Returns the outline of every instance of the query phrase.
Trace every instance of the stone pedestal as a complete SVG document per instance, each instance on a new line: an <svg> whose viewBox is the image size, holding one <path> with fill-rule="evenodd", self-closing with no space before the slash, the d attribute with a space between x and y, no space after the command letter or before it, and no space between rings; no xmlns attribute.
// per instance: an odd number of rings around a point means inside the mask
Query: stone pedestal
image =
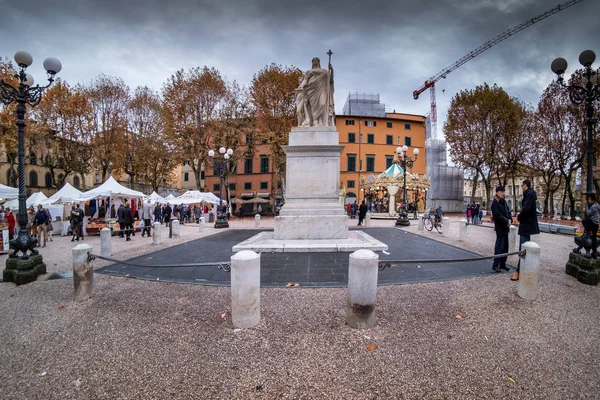
<svg viewBox="0 0 600 400"><path fill-rule="evenodd" d="M347 218L338 196L339 184L340 156L344 147L339 145L339 135L335 127L297 127L292 129L289 138L289 145L283 147L287 157L286 178L286 189L285 204L279 212L279 216L275 217L274 238L278 240L301 239L348 239Z"/></svg>
<svg viewBox="0 0 600 400"><path fill-rule="evenodd" d="M239 328L250 328L256 325L260 322L260 255L252 251L245 250L235 254L231 258L231 307L232 321L233 325Z"/></svg>
<svg viewBox="0 0 600 400"><path fill-rule="evenodd" d="M101 256L106 257L111 257L112 253L111 244L112 231L108 228L103 228L100 230L101 246Z"/></svg>
<svg viewBox="0 0 600 400"><path fill-rule="evenodd" d="M3 271L3 282L13 282L20 285L35 281L39 275L46 273L46 267L42 255L38 254L36 255L30 255L28 259L24 260L20 258L8 258L6 261L6 267Z"/></svg>
<svg viewBox="0 0 600 400"><path fill-rule="evenodd" d="M569 253L569 260L566 265L566 273L576 278L579 282L590 285L597 285L600 281L600 259L586 258L584 255L575 253Z"/></svg>
<svg viewBox="0 0 600 400"><path fill-rule="evenodd" d="M88 254L92 249L91 245L83 244L79 244L72 249L73 262L72 263L73 271L74 293L74 297L75 301L81 301L88 300L93 295L93 267L92 262L88 260Z"/></svg>
<svg viewBox="0 0 600 400"><path fill-rule="evenodd" d="M171 220L172 237L176 238L180 238L181 233L180 228L180 222L177 220L173 220L172 222Z"/></svg>

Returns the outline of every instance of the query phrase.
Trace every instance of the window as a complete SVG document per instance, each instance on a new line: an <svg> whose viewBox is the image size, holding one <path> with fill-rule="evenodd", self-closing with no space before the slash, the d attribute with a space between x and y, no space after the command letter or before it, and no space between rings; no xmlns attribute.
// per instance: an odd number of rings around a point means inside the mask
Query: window
<svg viewBox="0 0 600 400"><path fill-rule="evenodd" d="M367 155L366 162L366 171L369 172L374 172L375 170L375 156L373 155Z"/></svg>
<svg viewBox="0 0 600 400"><path fill-rule="evenodd" d="M17 187L17 176L16 172L12 169L8 169L6 174L7 178L7 182L8 186Z"/></svg>
<svg viewBox="0 0 600 400"><path fill-rule="evenodd" d="M185 182L189 181L189 174L190 173L186 172L184 174L184 180Z"/></svg>
<svg viewBox="0 0 600 400"><path fill-rule="evenodd" d="M357 134L353 133L348 133L348 142L351 143L355 143L355 135Z"/></svg>
<svg viewBox="0 0 600 400"><path fill-rule="evenodd" d="M348 154L347 157L347 171L352 172L356 171L356 155L354 154Z"/></svg>
<svg viewBox="0 0 600 400"><path fill-rule="evenodd" d="M34 187L38 187L38 176L36 171L30 171L29 176L29 186Z"/></svg>
<svg viewBox="0 0 600 400"><path fill-rule="evenodd" d="M73 186L78 189L79 189L80 185L80 180L79 176L74 176L73 181Z"/></svg>
<svg viewBox="0 0 600 400"><path fill-rule="evenodd" d="M347 125L355 125L355 120L346 120L345 123Z"/></svg>
<svg viewBox="0 0 600 400"><path fill-rule="evenodd" d="M96 169L95 172L95 183L99 183L100 179L100 174L99 169ZM46 188L50 188L52 187L50 182L50 186L47 185L49 184L46 184ZM51 180L49 181L51 182Z"/></svg>
<svg viewBox="0 0 600 400"><path fill-rule="evenodd" d="M394 160L394 156L386 156L386 169L390 167L393 164Z"/></svg>
<svg viewBox="0 0 600 400"><path fill-rule="evenodd" d="M370 144L374 144L374 134L367 134L367 143Z"/></svg>
<svg viewBox="0 0 600 400"><path fill-rule="evenodd" d="M282 188L282 183L279 179L279 181L277 181L277 188L280 189Z"/></svg>
<svg viewBox="0 0 600 400"><path fill-rule="evenodd" d="M30 153L30 164L32 165L36 165L37 163L37 158L35 154L36 153Z"/></svg>
<svg viewBox="0 0 600 400"><path fill-rule="evenodd" d="M229 185L228 186L230 191L235 191L236 189L236 183L229 183Z"/></svg>
<svg viewBox="0 0 600 400"><path fill-rule="evenodd" d="M267 156L261 156L260 159L260 172L263 173L268 173L269 171L269 157Z"/></svg>
<svg viewBox="0 0 600 400"><path fill-rule="evenodd" d="M411 146L411 137L406 136L405 139L405 143L403 143L407 146Z"/></svg>
<svg viewBox="0 0 600 400"><path fill-rule="evenodd" d="M392 122L387 122L386 124L387 128L392 128Z"/></svg>
<svg viewBox="0 0 600 400"><path fill-rule="evenodd" d="M348 180L347 183L347 188L355 188L355 181L353 180Z"/></svg>
<svg viewBox="0 0 600 400"><path fill-rule="evenodd" d="M205 178L205 171L201 171L200 178L202 180L206 179Z"/></svg>
<svg viewBox="0 0 600 400"><path fill-rule="evenodd" d="M405 123L404 125L404 129L407 130L411 130L411 124L409 123Z"/></svg>
<svg viewBox="0 0 600 400"><path fill-rule="evenodd" d="M376 126L376 121L365 121L365 126L374 127Z"/></svg>
<svg viewBox="0 0 600 400"><path fill-rule="evenodd" d="M244 185L244 190L251 190L252 188L252 183L250 182L245 182Z"/></svg>
<svg viewBox="0 0 600 400"><path fill-rule="evenodd" d="M244 162L244 173L247 174L252 174L253 172L253 167L252 158L246 158Z"/></svg>
<svg viewBox="0 0 600 400"><path fill-rule="evenodd" d="M264 181L266 182L260 182L260 188L261 190L265 190L268 189L268 182Z"/></svg>
<svg viewBox="0 0 600 400"><path fill-rule="evenodd" d="M190 165L190 161L185 161L183 164L183 166L189 166Z"/></svg>
<svg viewBox="0 0 600 400"><path fill-rule="evenodd" d="M359 163L360 165L359 170L362 171L363 169L363 160L361 159Z"/></svg>
<svg viewBox="0 0 600 400"><path fill-rule="evenodd" d="M400 147L401 143L402 145L401 140L401 136L398 136L397 143Z"/></svg>
<svg viewBox="0 0 600 400"><path fill-rule="evenodd" d="M393 145L393 135L386 135L386 144L389 145Z"/></svg>
<svg viewBox="0 0 600 400"><path fill-rule="evenodd" d="M220 191L220 183L217 183L213 185L213 191Z"/></svg>
<svg viewBox="0 0 600 400"><path fill-rule="evenodd" d="M47 172L45 175L45 187L48 189L52 188L52 176L50 172Z"/></svg>
<svg viewBox="0 0 600 400"><path fill-rule="evenodd" d="M359 143L363 143L363 134L360 134L359 137Z"/></svg>

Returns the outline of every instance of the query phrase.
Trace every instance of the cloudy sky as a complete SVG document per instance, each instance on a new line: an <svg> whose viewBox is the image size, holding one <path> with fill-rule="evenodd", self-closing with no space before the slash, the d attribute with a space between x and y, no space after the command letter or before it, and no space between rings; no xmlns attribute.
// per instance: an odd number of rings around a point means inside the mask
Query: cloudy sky
<svg viewBox="0 0 600 400"><path fill-rule="evenodd" d="M158 90L175 70L205 65L219 69L227 78L248 85L256 71L273 62L308 69L312 57L319 56L326 61L328 48L333 51L332 64L336 72L336 111L340 114L348 92L380 93L382 102L399 112L425 114L429 112L429 95L426 91L417 102L411 94L426 80L485 42L506 30L568 0L354 0L338 1L316 0L291 1L285 0L119 0L44 0L0 0L0 56L12 58L17 50L27 50L34 56L34 65L29 69L39 83L45 80L41 61L48 56L58 57L64 65L60 76L70 83L87 83L100 73L122 77L132 89L139 85L146 85ZM553 77L550 68L551 61L558 56L566 57L571 73L578 65L578 55L583 49L592 49L600 56L600 0L585 0L535 24L494 47L455 71L437 85L438 115L441 129L450 100L458 91L484 83L497 83L511 94L533 104Z"/></svg>

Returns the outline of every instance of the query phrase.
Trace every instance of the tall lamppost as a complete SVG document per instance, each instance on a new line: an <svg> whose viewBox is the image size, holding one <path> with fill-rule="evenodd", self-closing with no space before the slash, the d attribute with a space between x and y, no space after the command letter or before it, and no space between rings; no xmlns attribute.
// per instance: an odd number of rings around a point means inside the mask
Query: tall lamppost
<svg viewBox="0 0 600 400"><path fill-rule="evenodd" d="M28 52L20 51L15 54L14 59L20 69L14 74L18 81L17 87L0 79L0 101L6 105L16 102L18 138L19 210L18 214L19 232L17 238L10 241L10 248L15 251L9 255L3 275L4 282L9 281L19 284L27 283L36 279L39 274L45 273L45 265L42 261L42 257L35 248L38 240L34 237L30 237L27 227L28 219L26 207L25 156L24 132L26 126L25 117L27 104L33 107L40 103L43 91L52 85L55 76L63 67L57 58L48 58L42 63L47 73L49 83L45 86L34 85L34 78L25 70L34 62L32 57ZM29 261L28 249L35 258ZM17 260L19 250L23 253L21 260Z"/></svg>
<svg viewBox="0 0 600 400"><path fill-rule="evenodd" d="M567 61L563 58L557 58L551 64L552 71L558 75L557 82L568 89L570 98L573 103L579 105L585 101L587 133L587 171L586 178L587 184L586 189L588 193L594 193L593 174L594 157L593 138L593 129L597 121L594 117L594 109L593 102L600 99L600 85L598 82L598 74L590 67L595 60L595 53L591 50L584 50L579 57L579 61L584 67L584 71L582 75L582 85L565 85L563 75L567 68Z"/></svg>
<svg viewBox="0 0 600 400"><path fill-rule="evenodd" d="M407 194L406 182L407 168L409 168L412 170L414 164L419 154L419 149L415 148L413 151L414 159L407 156L408 150L409 149L407 145L396 148L396 152L398 156L398 163L403 170L403 176L404 180L403 189L403 206L402 211L399 216L396 222L395 226L409 226L410 224L406 208Z"/></svg>
<svg viewBox="0 0 600 400"><path fill-rule="evenodd" d="M231 148L226 150L224 146L219 149L219 153L222 155L222 159L215 158L215 150L210 150L208 154L213 160L215 169L219 171L218 172L220 177L219 195L220 199L220 203L219 208L217 212L217 218L214 227L217 228L228 228L229 226L226 214L222 209L223 202L222 197L224 177L227 170L227 165L229 159L233 153L233 151Z"/></svg>

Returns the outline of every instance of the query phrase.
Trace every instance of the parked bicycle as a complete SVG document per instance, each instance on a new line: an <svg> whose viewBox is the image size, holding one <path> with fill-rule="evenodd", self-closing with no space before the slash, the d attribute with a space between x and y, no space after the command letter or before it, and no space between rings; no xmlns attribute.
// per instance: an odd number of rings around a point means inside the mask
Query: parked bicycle
<svg viewBox="0 0 600 400"><path fill-rule="evenodd" d="M433 209L425 212L422 218L423 218L424 225L425 227L428 231L432 231L434 227L441 235L443 228L443 224L442 219L440 216L436 215L435 211ZM432 212L434 215L434 217L431 216Z"/></svg>

